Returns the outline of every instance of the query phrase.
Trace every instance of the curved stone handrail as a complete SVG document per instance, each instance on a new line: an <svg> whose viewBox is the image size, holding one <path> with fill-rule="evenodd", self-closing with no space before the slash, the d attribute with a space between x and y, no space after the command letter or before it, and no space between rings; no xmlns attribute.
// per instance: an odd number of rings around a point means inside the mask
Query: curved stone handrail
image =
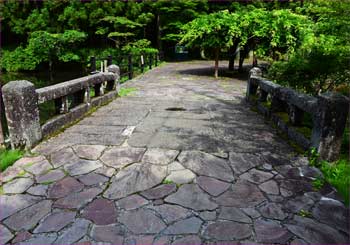
<svg viewBox="0 0 350 245"><path fill-rule="evenodd" d="M267 117L271 118L276 124L286 135L305 149L312 147L317 148L321 158L332 162L338 158L340 151L342 139L349 109L349 99L346 97L337 93L328 92L315 97L306 94L300 93L290 88L286 88L267 80L262 77L262 73L260 69L255 67L250 71L247 86L246 100L258 106L256 108ZM308 113L312 116L313 126L311 136L309 139L293 128L302 125L304 113ZM289 120L288 124L275 114L279 112L284 112L288 113ZM271 99L271 104L269 108L263 105L267 100L269 95Z"/></svg>
<svg viewBox="0 0 350 245"><path fill-rule="evenodd" d="M64 126L73 122L83 117L85 113L89 111L91 107L98 106L111 100L118 95L117 87L120 77L120 70L118 66L114 65L110 65L106 72L99 73L68 81L54 85L38 89L31 83L25 80L19 81L12 81L5 85L2 89L6 115L12 148L23 146L27 148L31 148L39 142L44 137L51 134ZM57 116L49 120L44 124L40 126L39 104L54 100L56 112ZM95 98L90 98L90 92L93 88L95 92Z"/></svg>

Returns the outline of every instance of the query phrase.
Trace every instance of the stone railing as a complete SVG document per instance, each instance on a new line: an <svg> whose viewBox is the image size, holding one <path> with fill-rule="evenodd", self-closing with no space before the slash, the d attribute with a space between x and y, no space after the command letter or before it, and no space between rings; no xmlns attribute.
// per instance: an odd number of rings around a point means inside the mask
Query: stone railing
<svg viewBox="0 0 350 245"><path fill-rule="evenodd" d="M12 148L24 146L30 148L37 144L42 138L51 134L64 126L73 122L83 117L91 108L107 102L117 96L118 92L117 89L120 76L120 71L118 66L114 65L109 65L106 72L102 72L76 79L39 89L35 89L33 84L24 80L10 82L2 87L3 97L11 145ZM50 119L42 125L40 125L39 105L49 101L54 101L56 116ZM90 97L90 90L94 90L94 98Z"/></svg>
<svg viewBox="0 0 350 245"><path fill-rule="evenodd" d="M312 147L317 148L321 158L332 162L338 158L341 148L342 138L346 124L349 107L349 101L346 97L336 93L332 93L328 92L315 97L300 93L292 89L283 87L270 81L265 80L262 76L262 71L258 68L253 68L250 72L247 87L246 99L255 105L258 110L273 121L288 137L305 149ZM306 133L308 128L303 125L305 116L311 118L311 125L310 132Z"/></svg>

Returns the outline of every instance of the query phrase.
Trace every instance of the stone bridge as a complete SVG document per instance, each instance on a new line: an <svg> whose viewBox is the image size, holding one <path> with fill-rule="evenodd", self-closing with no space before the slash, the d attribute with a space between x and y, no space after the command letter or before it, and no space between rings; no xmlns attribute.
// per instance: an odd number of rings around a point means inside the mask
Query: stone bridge
<svg viewBox="0 0 350 245"><path fill-rule="evenodd" d="M306 158L296 153L290 145L277 134L277 129L266 123L264 117L252 111L245 101L246 79L210 78L209 63L200 61L165 64L127 83L124 87L136 88L130 95L118 98L97 110L56 136L42 142L32 150L37 155L20 159L2 175L2 187L0 220L1 230L0 243L47 244L94 244L98 242L114 244L199 244L204 243L247 244L258 243L299 244L349 244L349 212L334 189L326 184L320 191L313 188L312 181L323 176L318 169L309 166Z"/></svg>

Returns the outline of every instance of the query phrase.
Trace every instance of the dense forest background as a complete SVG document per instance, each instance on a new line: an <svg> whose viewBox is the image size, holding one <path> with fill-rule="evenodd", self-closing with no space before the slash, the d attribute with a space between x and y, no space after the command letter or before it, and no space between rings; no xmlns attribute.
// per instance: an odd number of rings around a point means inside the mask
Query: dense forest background
<svg viewBox="0 0 350 245"><path fill-rule="evenodd" d="M175 46L180 43L189 47L189 58L230 59L229 69L234 70L233 61L240 54L240 69L247 54L253 51L255 59L260 58L268 63L268 76L276 81L308 93L316 94L330 90L334 90L347 94L350 81L350 0L273 1L229 1L185 0L133 1L65 0L25 1L9 0L1 3L1 52L0 69L5 72L52 70L61 67L71 68L76 67L87 67L90 56L106 57L110 54L114 57L130 53L159 53L167 59L173 59L175 55Z"/></svg>

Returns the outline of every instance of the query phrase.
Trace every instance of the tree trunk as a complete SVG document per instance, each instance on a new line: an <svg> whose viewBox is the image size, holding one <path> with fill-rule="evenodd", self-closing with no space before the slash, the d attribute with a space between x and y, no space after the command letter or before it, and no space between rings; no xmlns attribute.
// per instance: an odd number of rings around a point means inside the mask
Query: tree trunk
<svg viewBox="0 0 350 245"><path fill-rule="evenodd" d="M233 46L231 48L230 46L229 53L229 68L228 66L229 71L234 71L234 65L235 53L234 55L235 50Z"/></svg>
<svg viewBox="0 0 350 245"><path fill-rule="evenodd" d="M215 78L218 78L219 62L219 48L216 48L215 51L215 72L214 74Z"/></svg>
<svg viewBox="0 0 350 245"><path fill-rule="evenodd" d="M236 51L240 40L238 39L236 39L233 45L233 46L230 47L229 52L229 71L234 71L234 61L236 57Z"/></svg>
<svg viewBox="0 0 350 245"><path fill-rule="evenodd" d="M243 64L245 56L245 54L244 49L242 49L240 50L239 65L239 72L242 72L243 70Z"/></svg>
<svg viewBox="0 0 350 245"><path fill-rule="evenodd" d="M161 34L160 26L160 16L158 12L156 19L156 23L157 39L157 49L160 51L162 51Z"/></svg>

